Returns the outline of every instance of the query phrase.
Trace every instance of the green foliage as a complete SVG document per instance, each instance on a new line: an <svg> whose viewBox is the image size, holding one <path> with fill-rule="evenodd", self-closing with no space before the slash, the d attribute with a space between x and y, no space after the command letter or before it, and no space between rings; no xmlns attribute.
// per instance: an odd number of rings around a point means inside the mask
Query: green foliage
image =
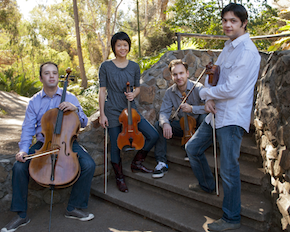
<svg viewBox="0 0 290 232"><path fill-rule="evenodd" d="M220 14L222 9L221 2L223 3L223 7L230 2L226 1L218 1L210 0L212 1L190 0L176 0L174 5L168 9L168 14L172 16L167 20L166 24L173 30L177 32L205 34L218 35L222 35L223 33ZM252 35L262 35L274 33L276 32L277 26L276 21L271 19L272 16L277 14L277 10L272 9L271 7L267 5L266 1L260 0L256 0L254 1L234 1L244 5L248 11L249 15L248 32ZM196 43L198 48L222 49L224 45L224 41L220 40L210 40L191 38L184 39L182 40L193 41ZM270 47L270 42L266 40L261 41L256 41L256 45L261 49L266 50L269 45Z"/></svg>
<svg viewBox="0 0 290 232"><path fill-rule="evenodd" d="M158 54L154 56L142 57L144 58L139 59L138 63L140 67L141 74L146 70L150 69L154 64L158 62L163 55L168 51L176 51L178 47L177 42L176 42L165 48L167 49L164 49L160 50ZM188 42L181 42L181 45L183 50L190 49L195 49L197 48L197 44L194 42L190 41Z"/></svg>
<svg viewBox="0 0 290 232"><path fill-rule="evenodd" d="M16 43L17 41L17 36L19 32L18 29L18 24L20 20L21 16L18 9L15 1L7 0L4 0L0 1L0 29L1 33L3 33L2 29L9 33L8 34L10 39L9 43Z"/></svg>
<svg viewBox="0 0 290 232"><path fill-rule="evenodd" d="M164 26L160 26L156 25L154 28L152 33L146 38L147 42L147 46L146 44L143 48L145 51L145 56L147 56L151 54L155 54L155 56L157 52L173 43L175 39L175 33L169 29L170 28Z"/></svg>
<svg viewBox="0 0 290 232"><path fill-rule="evenodd" d="M13 91L23 96L30 97L40 90L41 88L40 82L27 79L23 74L21 75L14 75L14 71L11 69L7 70L2 73L0 73L0 90L9 92Z"/></svg>
<svg viewBox="0 0 290 232"><path fill-rule="evenodd" d="M95 113L97 108L98 108L98 99L99 85L98 81L88 80L88 85L89 87L85 90L80 87L81 80L76 81L78 82L71 83L68 87L68 91L74 94L78 99L82 107L84 112L88 117Z"/></svg>
<svg viewBox="0 0 290 232"><path fill-rule="evenodd" d="M141 58L138 62L138 63L140 67L141 74L146 70L151 68L155 63L157 63L167 50L163 50L163 51L154 56L147 57Z"/></svg>
<svg viewBox="0 0 290 232"><path fill-rule="evenodd" d="M7 112L5 110L0 108L0 116L8 115L7 114Z"/></svg>
<svg viewBox="0 0 290 232"><path fill-rule="evenodd" d="M289 50L290 48L290 37L282 37L282 38L276 41L273 45L269 47L268 51L275 51L281 49L285 50ZM285 33L289 34L290 32L290 20L289 20L278 18L280 20L287 24L285 25L280 28L279 27L279 31L283 31L282 34Z"/></svg>
<svg viewBox="0 0 290 232"><path fill-rule="evenodd" d="M189 0L176 0L175 4L169 8L168 12L171 16L166 23L170 28L172 30L183 33L194 33L205 34L222 35L222 29L220 21L220 11L219 7L215 1L211 1ZM223 41L213 40L208 40L192 38L190 39L184 39L187 41L191 41L196 43L198 48L210 48L215 49L223 47Z"/></svg>

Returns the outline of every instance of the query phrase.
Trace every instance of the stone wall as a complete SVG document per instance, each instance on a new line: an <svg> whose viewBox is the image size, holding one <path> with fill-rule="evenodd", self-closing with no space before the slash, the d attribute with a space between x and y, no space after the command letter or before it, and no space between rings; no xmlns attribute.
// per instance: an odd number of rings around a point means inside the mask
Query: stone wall
<svg viewBox="0 0 290 232"><path fill-rule="evenodd" d="M271 194L273 205L276 205L274 215L274 221L279 225L281 222L283 231L284 230L290 231L290 219L289 215L290 211L290 156L290 75L290 51L283 51L279 52L275 52L264 69L261 77L257 84L257 89L258 93L256 102L255 113L256 140L263 160L263 165L265 172L271 177L271 186L269 186L269 194Z"/></svg>

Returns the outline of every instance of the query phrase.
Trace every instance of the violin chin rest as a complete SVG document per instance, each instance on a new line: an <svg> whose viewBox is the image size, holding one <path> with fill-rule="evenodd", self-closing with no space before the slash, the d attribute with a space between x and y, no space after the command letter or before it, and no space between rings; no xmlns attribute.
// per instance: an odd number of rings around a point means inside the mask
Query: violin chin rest
<svg viewBox="0 0 290 232"><path fill-rule="evenodd" d="M122 149L123 152L133 151L137 150L135 148L128 145L125 145Z"/></svg>

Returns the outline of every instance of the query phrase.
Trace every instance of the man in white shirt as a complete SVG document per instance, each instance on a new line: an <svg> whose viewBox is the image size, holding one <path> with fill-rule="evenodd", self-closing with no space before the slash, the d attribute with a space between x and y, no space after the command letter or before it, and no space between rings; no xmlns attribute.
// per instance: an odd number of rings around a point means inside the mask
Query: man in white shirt
<svg viewBox="0 0 290 232"><path fill-rule="evenodd" d="M231 3L223 9L221 14L223 30L226 35L230 38L225 44L225 46L216 63L220 68L220 75L218 83L215 87L210 87L204 88L199 92L201 99L206 100L205 110L210 113L193 136L186 145L186 149L192 169L199 182L199 185L192 184L188 187L193 191L213 193L215 189L215 183L214 178L206 159L204 152L212 143L212 131L212 114L215 115L216 136L219 143L220 153L220 173L222 180L224 195L223 204L222 208L224 212L222 218L208 225L208 228L212 231L222 231L230 229L236 229L240 227L241 193L241 188L239 164L238 160L240 153L240 147L244 131L249 132L250 121L253 102L253 94L259 71L261 58L256 47L251 40L246 30L248 14L245 8L239 4Z"/></svg>

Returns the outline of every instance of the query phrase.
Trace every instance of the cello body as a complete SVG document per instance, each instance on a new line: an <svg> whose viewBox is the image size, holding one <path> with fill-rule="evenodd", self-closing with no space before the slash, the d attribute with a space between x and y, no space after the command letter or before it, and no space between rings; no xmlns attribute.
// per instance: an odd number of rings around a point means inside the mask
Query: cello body
<svg viewBox="0 0 290 232"><path fill-rule="evenodd" d="M79 118L75 112L65 112L63 115L63 122L60 136L53 133L55 127L57 115L59 110L55 108L46 112L41 119L42 130L45 140L41 149L37 150L37 153L41 153L51 149L55 149L59 148L59 151L54 154L35 158L31 160L29 168L30 175L39 185L46 187L53 185L57 188L64 188L73 184L78 178L80 174L80 166L78 160L77 154L72 151L72 143L76 138L80 125ZM52 157L56 155L55 165ZM51 178L53 174L54 178Z"/></svg>

